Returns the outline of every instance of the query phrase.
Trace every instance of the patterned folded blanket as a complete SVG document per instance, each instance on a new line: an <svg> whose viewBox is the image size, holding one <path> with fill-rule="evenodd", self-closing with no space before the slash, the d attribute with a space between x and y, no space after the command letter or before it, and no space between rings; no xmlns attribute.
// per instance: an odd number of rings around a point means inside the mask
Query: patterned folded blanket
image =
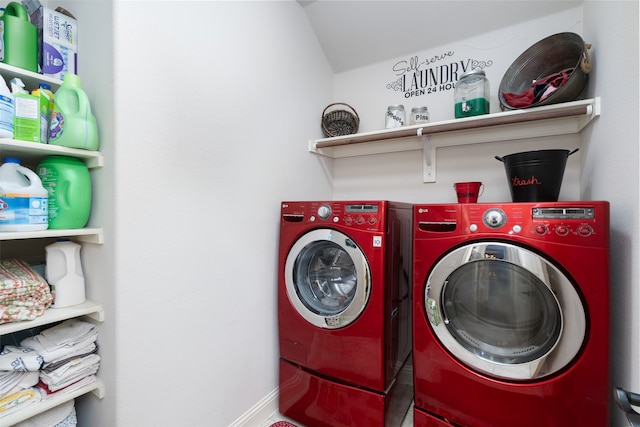
<svg viewBox="0 0 640 427"><path fill-rule="evenodd" d="M39 402L41 399L41 393L34 387L32 387L27 389L18 391L0 399L0 418L19 409L21 409L29 404Z"/></svg>
<svg viewBox="0 0 640 427"><path fill-rule="evenodd" d="M39 274L27 263L18 259L0 260L0 324L17 321L32 320L42 315L52 303L52 297L48 284L44 278Z"/></svg>

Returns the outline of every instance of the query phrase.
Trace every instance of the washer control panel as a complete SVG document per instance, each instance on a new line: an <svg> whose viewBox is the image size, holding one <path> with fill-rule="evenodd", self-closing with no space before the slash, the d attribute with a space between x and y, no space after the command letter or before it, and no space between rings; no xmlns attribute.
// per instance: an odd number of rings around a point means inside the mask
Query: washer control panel
<svg viewBox="0 0 640 427"><path fill-rule="evenodd" d="M609 203L604 201L580 202L542 202L490 204L486 203L420 205L414 205L414 235L418 238L435 238L450 235L476 235L480 237L521 236L521 237L560 243L600 246L607 246L609 235Z"/></svg>

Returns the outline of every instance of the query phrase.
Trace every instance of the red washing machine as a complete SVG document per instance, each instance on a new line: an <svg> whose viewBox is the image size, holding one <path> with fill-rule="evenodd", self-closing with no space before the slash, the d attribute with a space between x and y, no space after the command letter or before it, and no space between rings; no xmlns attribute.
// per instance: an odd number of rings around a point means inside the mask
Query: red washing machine
<svg viewBox="0 0 640 427"><path fill-rule="evenodd" d="M414 426L419 427L528 427L609 426L610 396L609 371L609 202L546 202L535 203L415 205L414 210L414 381L415 389Z"/></svg>
<svg viewBox="0 0 640 427"><path fill-rule="evenodd" d="M309 427L399 426L411 403L413 392L411 364L411 282L412 214L411 205L384 201L312 201L308 202L282 202L281 210L278 279L278 315L280 356L279 371L279 412Z"/></svg>

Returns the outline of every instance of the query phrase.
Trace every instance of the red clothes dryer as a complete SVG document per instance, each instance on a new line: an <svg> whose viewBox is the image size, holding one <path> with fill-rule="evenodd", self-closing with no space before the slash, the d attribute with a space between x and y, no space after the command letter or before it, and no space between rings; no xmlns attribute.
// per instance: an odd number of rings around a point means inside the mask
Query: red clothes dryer
<svg viewBox="0 0 640 427"><path fill-rule="evenodd" d="M611 393L609 384L609 202L546 202L535 203L414 205L414 381L415 389L414 426L419 427L527 427L608 426Z"/></svg>
<svg viewBox="0 0 640 427"><path fill-rule="evenodd" d="M411 348L411 270L411 236L412 214L411 205L384 201L312 201L308 202L282 202L281 210L278 279L278 314L280 361L279 366L279 412L310 427L399 426L411 403L413 388L410 358Z"/></svg>

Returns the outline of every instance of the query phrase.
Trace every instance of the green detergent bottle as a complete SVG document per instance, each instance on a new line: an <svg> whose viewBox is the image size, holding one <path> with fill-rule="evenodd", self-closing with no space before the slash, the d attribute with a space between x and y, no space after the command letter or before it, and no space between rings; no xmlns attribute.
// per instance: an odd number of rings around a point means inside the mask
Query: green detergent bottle
<svg viewBox="0 0 640 427"><path fill-rule="evenodd" d="M17 67L34 72L38 72L38 53L37 30L35 26L29 20L29 16L25 7L20 2L10 2L6 7L4 12L0 19L0 25L3 31L3 55L2 62Z"/></svg>
<svg viewBox="0 0 640 427"><path fill-rule="evenodd" d="M83 228L87 223L90 215L92 194L90 173L86 165L79 159L67 156L54 155L47 157L41 161L37 168L37 174L48 193L48 223L49 229L72 229Z"/></svg>
<svg viewBox="0 0 640 427"><path fill-rule="evenodd" d="M54 95L54 103L50 121L49 144L96 151L99 146L99 140L96 119L92 112L88 98L82 87L79 76L71 73L66 73L63 82Z"/></svg>

